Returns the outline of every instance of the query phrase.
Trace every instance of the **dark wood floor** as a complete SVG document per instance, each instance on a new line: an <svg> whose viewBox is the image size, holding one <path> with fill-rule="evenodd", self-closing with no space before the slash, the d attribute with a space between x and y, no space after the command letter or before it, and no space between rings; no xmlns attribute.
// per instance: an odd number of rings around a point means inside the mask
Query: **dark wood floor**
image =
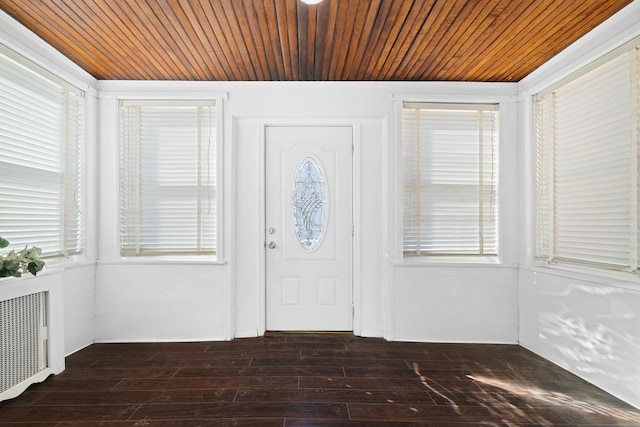
<svg viewBox="0 0 640 427"><path fill-rule="evenodd" d="M402 343L342 334L287 334L271 333L263 338L240 339L229 342L124 344L94 344L67 358L66 372L31 388L18 398L0 404L0 426L88 426L122 427L129 426L203 426L214 425L237 426L370 426L407 425L448 426L526 426L533 425L556 426L617 425L640 426L640 412L519 346L491 345Z"/></svg>

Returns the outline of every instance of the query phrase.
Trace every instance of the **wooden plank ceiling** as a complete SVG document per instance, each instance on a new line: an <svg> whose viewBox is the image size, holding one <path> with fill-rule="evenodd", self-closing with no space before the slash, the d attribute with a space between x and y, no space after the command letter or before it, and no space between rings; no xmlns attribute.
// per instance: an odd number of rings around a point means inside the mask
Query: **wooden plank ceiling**
<svg viewBox="0 0 640 427"><path fill-rule="evenodd" d="M518 81L628 4L630 0L325 0L318 5L307 5L297 0L0 0L1 9L31 30L98 79L152 80L277 81L304 80L387 81Z"/></svg>

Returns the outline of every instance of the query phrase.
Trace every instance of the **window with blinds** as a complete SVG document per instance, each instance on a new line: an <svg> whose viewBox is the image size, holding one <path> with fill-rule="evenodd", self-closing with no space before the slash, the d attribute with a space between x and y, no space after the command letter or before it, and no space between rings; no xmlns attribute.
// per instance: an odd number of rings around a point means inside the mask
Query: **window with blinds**
<svg viewBox="0 0 640 427"><path fill-rule="evenodd" d="M60 257L81 253L83 246L83 187L85 115L84 93L4 47L0 47L0 235L10 241L15 249L33 245L40 247L44 257Z"/></svg>
<svg viewBox="0 0 640 427"><path fill-rule="evenodd" d="M536 96L534 102L534 138L536 151L535 184L536 211L535 216L535 252L537 257L549 263L574 264L608 269L638 271L639 218L638 209L638 149L640 129L640 63L639 44L637 40Z"/></svg>
<svg viewBox="0 0 640 427"><path fill-rule="evenodd" d="M216 108L215 101L205 102L175 101L122 101L120 110L121 132L120 206L120 235L122 256L201 255L215 255L217 244L217 179Z"/></svg>
<svg viewBox="0 0 640 427"><path fill-rule="evenodd" d="M404 103L402 113L403 210L403 257L440 256L496 256L498 252L497 170L499 131L499 114L498 105Z"/></svg>

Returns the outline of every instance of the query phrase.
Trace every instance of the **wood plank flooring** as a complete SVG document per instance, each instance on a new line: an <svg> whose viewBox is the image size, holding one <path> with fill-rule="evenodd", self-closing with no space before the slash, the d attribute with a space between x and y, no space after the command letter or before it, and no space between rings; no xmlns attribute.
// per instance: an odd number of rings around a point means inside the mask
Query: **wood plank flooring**
<svg viewBox="0 0 640 427"><path fill-rule="evenodd" d="M264 337L221 342L124 344L94 344L68 357L65 372L31 388L18 398L0 404L0 426L79 427L118 427L135 426L186 427L215 425L228 426L417 426L588 426L640 426L639 411L519 346L387 342L381 339L361 338L348 334L315 334L269 333Z"/></svg>

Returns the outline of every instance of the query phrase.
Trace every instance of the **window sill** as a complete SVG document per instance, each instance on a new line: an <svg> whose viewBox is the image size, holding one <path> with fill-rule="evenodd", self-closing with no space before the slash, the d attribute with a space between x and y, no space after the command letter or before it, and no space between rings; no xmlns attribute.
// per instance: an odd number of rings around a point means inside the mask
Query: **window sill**
<svg viewBox="0 0 640 427"><path fill-rule="evenodd" d="M97 264L106 265L120 265L124 264L137 265L156 265L160 264L183 265L226 265L228 262L209 257L181 257L161 256L159 257L125 257L117 259L107 260L99 260Z"/></svg>
<svg viewBox="0 0 640 427"><path fill-rule="evenodd" d="M517 268L519 265L509 265L501 263L497 257L476 257L472 258L466 257L446 257L430 258L425 257L421 258L405 258L399 261L393 263L393 267L506 267Z"/></svg>
<svg viewBox="0 0 640 427"><path fill-rule="evenodd" d="M64 270L84 267L87 266L95 265L97 261L87 261L83 259L74 257L60 257L56 258L44 259L45 263L45 268L42 272L52 269L64 269Z"/></svg>
<svg viewBox="0 0 640 427"><path fill-rule="evenodd" d="M538 273L577 280L606 286L610 286L633 290L637 291L640 284L640 276L629 272L600 269L583 266L579 266L556 264L537 264L527 267L520 267L523 269L534 273Z"/></svg>

